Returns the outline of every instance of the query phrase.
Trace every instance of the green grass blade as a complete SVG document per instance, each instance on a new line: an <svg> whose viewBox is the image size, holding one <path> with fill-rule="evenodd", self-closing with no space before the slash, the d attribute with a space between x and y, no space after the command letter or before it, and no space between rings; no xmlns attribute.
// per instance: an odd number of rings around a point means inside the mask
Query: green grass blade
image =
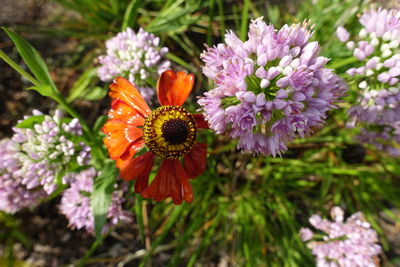
<svg viewBox="0 0 400 267"><path fill-rule="evenodd" d="M123 19L121 31L125 31L128 27L134 28L136 24L136 20L138 8L140 7L143 2L142 0L132 0L129 4L124 15L124 19Z"/></svg>
<svg viewBox="0 0 400 267"><path fill-rule="evenodd" d="M222 41L224 41L224 37L226 29L225 28L225 20L224 11L223 0L217 0L218 8L218 12L220 23L220 32Z"/></svg>
<svg viewBox="0 0 400 267"><path fill-rule="evenodd" d="M249 7L249 4L250 0L244 0L244 4L242 14L241 26L240 31L240 39L243 41L247 40L246 39L248 28Z"/></svg>

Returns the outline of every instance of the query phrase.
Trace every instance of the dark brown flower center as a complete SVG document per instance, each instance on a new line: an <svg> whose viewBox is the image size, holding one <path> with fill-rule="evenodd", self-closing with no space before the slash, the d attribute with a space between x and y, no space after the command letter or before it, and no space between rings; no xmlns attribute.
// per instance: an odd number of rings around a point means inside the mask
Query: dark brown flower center
<svg viewBox="0 0 400 267"><path fill-rule="evenodd" d="M186 141L189 134L189 127L187 123L181 119L177 118L179 119L171 119L165 122L162 126L162 135L167 142L173 145L176 145L184 143Z"/></svg>

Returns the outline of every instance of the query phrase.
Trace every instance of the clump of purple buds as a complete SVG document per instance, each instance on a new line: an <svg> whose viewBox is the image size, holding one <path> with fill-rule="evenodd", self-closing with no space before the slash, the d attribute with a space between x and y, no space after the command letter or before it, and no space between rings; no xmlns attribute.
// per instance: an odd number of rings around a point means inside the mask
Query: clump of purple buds
<svg viewBox="0 0 400 267"><path fill-rule="evenodd" d="M371 144L378 142L371 142L379 136L388 141L389 136L393 136L393 141L397 141L400 137L387 133L387 129L391 128L393 123L400 123L400 92L399 88L400 74L400 10L396 9L387 10L379 8L378 10L371 9L364 12L359 20L362 26L363 26L358 35L354 40L350 40L350 33L343 27L337 28L337 35L340 41L346 43L346 47L352 51L354 56L358 61L357 66L350 68L346 72L358 86L357 96L358 94L357 104L350 108L348 112L350 118L349 127L354 127L357 123L366 124L365 128L360 135L364 137L356 139L367 141ZM374 125L379 125L381 129L385 129L386 132L379 133ZM375 128L373 132L368 133L367 128ZM378 149L384 146L377 146Z"/></svg>
<svg viewBox="0 0 400 267"><path fill-rule="evenodd" d="M25 185L29 189L33 189L37 187L42 187L49 194L53 193L57 188L57 184L67 180L62 178L61 181L57 181L56 176L67 176L68 166L73 164L78 165L84 165L89 163L90 159L90 148L82 142L76 144L72 141L82 134L82 128L77 119L73 119L69 122L65 121L61 112L57 109L54 116L44 115L39 111L35 110L33 113L34 117L25 116L25 120L32 119L33 117L38 118L40 122L34 123L31 128L21 128L13 127L15 133L11 139L20 146L20 150L17 154L20 163L19 168L15 170L15 174L22 178L21 183Z"/></svg>
<svg viewBox="0 0 400 267"><path fill-rule="evenodd" d="M400 122L400 89L393 87L388 88L390 89L383 89L377 90L373 89L362 91L358 99L359 104L352 107L347 111L350 117L350 121L348 124L349 127L354 127L357 122L383 125L384 124L391 124L396 122Z"/></svg>
<svg viewBox="0 0 400 267"><path fill-rule="evenodd" d="M23 208L29 207L30 208L34 207L39 204L40 200L47 195L42 188L36 188L28 189L26 185L22 183L23 177L18 175L18 171L21 167L21 163L18 156L21 148L19 144L9 139L4 139L0 141L0 210L9 213L14 213Z"/></svg>
<svg viewBox="0 0 400 267"><path fill-rule="evenodd" d="M377 244L378 240L377 233L372 229L370 224L365 220L362 213L358 212L352 215L344 222L344 211L339 207L334 207L330 210L333 221L323 219L318 215L310 216L309 223L319 231L315 234L310 228L302 228L300 231L300 236L304 242L307 242L307 246L312 250L312 254L315 255L317 266L348 267L352 267L379 266L379 261L377 256L381 253L381 246Z"/></svg>
<svg viewBox="0 0 400 267"><path fill-rule="evenodd" d="M367 128L362 128L359 134L355 136L355 140L360 143L373 145L377 150L383 151L387 153L393 157L400 157L400 122L398 122L388 125L367 125Z"/></svg>
<svg viewBox="0 0 400 267"><path fill-rule="evenodd" d="M98 69L98 75L103 82L108 82L119 76L124 77L137 86L142 95L146 100L150 100L154 92L150 85L145 80L157 80L159 75L170 68L170 61L165 60L165 56L168 51L166 47L159 47L160 39L151 33L145 32L141 27L136 34L130 27L126 31L118 33L117 35L106 42L107 54L99 57L99 61L101 65Z"/></svg>
<svg viewBox="0 0 400 267"><path fill-rule="evenodd" d="M198 102L203 108L205 117L211 126L218 134L227 133L230 137L239 139L238 148L250 152L268 155L276 155L287 150L286 144L298 136L303 137L311 134L323 125L328 111L338 107L334 104L346 92L347 88L343 80L325 67L329 59L319 55L319 43L309 41L312 33L306 22L290 26L286 25L279 30L274 29L274 25L267 25L261 17L251 22L247 41L243 42L231 31L226 34L225 39L226 44L220 44L209 48L201 54L201 58L204 62L203 73L215 82L215 88L207 93Z"/></svg>
<svg viewBox="0 0 400 267"><path fill-rule="evenodd" d="M72 229L84 229L91 233L94 233L94 217L91 209L90 198L93 188L93 182L97 174L96 170L94 168L90 168L75 175L74 179L69 188L64 191L62 195L61 203L59 208L61 213L68 217L69 225ZM113 193L107 217L107 224L103 227L103 232L105 231L111 226L117 225L119 223L128 223L132 222L132 217L129 211L123 209L122 205L124 201L123 191L117 185Z"/></svg>

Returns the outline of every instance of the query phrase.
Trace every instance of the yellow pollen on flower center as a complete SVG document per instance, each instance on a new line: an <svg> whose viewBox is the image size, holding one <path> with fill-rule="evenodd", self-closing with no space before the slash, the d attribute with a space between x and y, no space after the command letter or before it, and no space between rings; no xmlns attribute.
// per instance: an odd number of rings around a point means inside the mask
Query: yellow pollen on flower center
<svg viewBox="0 0 400 267"><path fill-rule="evenodd" d="M197 134L197 124L193 116L184 108L180 106L162 106L153 111L145 120L144 127L144 138L146 146L155 154L164 159L176 159L180 158L191 151L195 143Z"/></svg>

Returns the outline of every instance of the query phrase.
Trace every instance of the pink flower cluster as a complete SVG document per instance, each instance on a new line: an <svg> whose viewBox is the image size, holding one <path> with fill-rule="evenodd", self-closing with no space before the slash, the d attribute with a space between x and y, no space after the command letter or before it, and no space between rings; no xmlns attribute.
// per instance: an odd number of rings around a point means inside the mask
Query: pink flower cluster
<svg viewBox="0 0 400 267"><path fill-rule="evenodd" d="M90 196L93 190L93 181L97 174L96 170L94 168L90 168L79 173L75 176L73 181L68 189L63 192L60 207L60 212L65 215L68 219L70 227L74 229L84 229L91 233L94 233L94 218L90 203ZM105 231L108 227L116 225L119 223L128 223L132 222L132 217L129 211L123 209L122 205L125 199L123 197L123 191L117 187L113 194L107 217L108 221L102 230Z"/></svg>
<svg viewBox="0 0 400 267"><path fill-rule="evenodd" d="M20 168L14 173L22 178L22 183L26 185L28 189L38 187L42 187L49 195L57 189L56 175L64 172L64 167L75 162L81 165L87 164L90 160L90 147L83 143L75 144L72 140L78 136L82 135L82 129L78 119L74 119L67 123L63 119L63 114L58 110L55 111L54 116L46 115L37 110L33 110L33 117L43 117L43 121L36 123L30 128L21 128L13 127L14 133L12 140L18 144L20 149L15 156L20 163ZM24 119L29 119L31 116L25 116Z"/></svg>
<svg viewBox="0 0 400 267"><path fill-rule="evenodd" d="M335 102L348 90L345 83L329 69L325 68L328 58L319 56L319 46L317 42L310 42L311 33L307 23L282 26L281 30L276 30L273 25L267 25L261 17L251 22L247 41L243 42L231 31L226 34L225 39L226 44L222 44L209 48L200 55L205 64L203 71L206 76L215 82L215 88L205 94L198 102L203 108L205 117L211 126L218 134L227 133L231 138L239 139L238 148L248 152L277 155L287 150L286 144L298 136L303 137L311 134L323 125L329 110L336 108Z"/></svg>
<svg viewBox="0 0 400 267"><path fill-rule="evenodd" d="M349 113L350 121L347 126L354 127L357 123L366 125L364 129L356 139L366 141L371 144L386 143L390 142L391 146L383 145L375 146L379 149L384 147L393 152L398 144L399 136L395 135L400 133L392 126L400 122L400 88L399 84L400 80L400 9L394 9L389 10L379 8L378 10L366 10L359 19L362 27L355 41L349 41L350 33L344 28L340 26L337 30L337 36L341 42L346 42L347 48L353 51L353 55L358 61L358 66L348 69L347 73L358 86L358 104L349 109ZM376 124L386 131L385 134L378 134ZM378 140L378 136L385 137L383 140ZM387 128L394 128L388 132ZM370 131L366 129L374 129L374 131ZM373 124L372 128L369 124Z"/></svg>
<svg viewBox="0 0 400 267"><path fill-rule="evenodd" d="M48 194L41 188L33 188L29 189L22 181L23 178L15 173L22 166L16 155L20 151L19 144L9 139L4 139L0 141L0 210L9 213L14 213L25 207L34 207L40 203L38 202Z"/></svg>
<svg viewBox="0 0 400 267"><path fill-rule="evenodd" d="M356 141L360 143L370 144L374 146L379 150L384 151L393 157L400 157L400 149L396 147L393 143L400 144L400 122L397 122L390 125L369 125L368 128L362 128L359 134L355 138Z"/></svg>
<svg viewBox="0 0 400 267"><path fill-rule="evenodd" d="M149 101L155 91L146 81L148 79L156 80L159 74L168 69L171 61L165 60L165 55L169 49L165 47L159 47L160 39L154 35L143 30L141 27L136 34L130 27L126 31L118 33L117 35L106 42L107 54L99 57L99 61L101 65L98 69L98 75L102 81L108 82L119 76L124 77L136 85L145 99Z"/></svg>
<svg viewBox="0 0 400 267"><path fill-rule="evenodd" d="M310 216L309 223L323 234L315 233L310 228L302 228L300 231L300 236L303 241L307 242L307 246L312 250L312 254L315 255L317 266L322 267L359 267L378 266L379 261L377 256L381 253L381 247L377 244L378 240L377 234L371 227L369 223L363 217L362 213L358 212L352 215L344 221L344 211L339 207L334 207L330 210L333 221L323 219L318 215Z"/></svg>
<svg viewBox="0 0 400 267"><path fill-rule="evenodd" d="M25 116L24 120L37 119L39 121L29 128L13 128L14 134L11 139L5 139L0 142L0 210L10 213L14 213L25 207L34 207L44 198L53 193L58 187L56 179L57 175L64 174L61 176L64 180L72 174L64 173L66 165L71 164L83 165L88 163L90 159L90 148L83 143L75 144L70 140L82 134L81 126L77 119L66 122L62 120L62 113L57 110L54 116L45 115L37 110L33 110L33 116Z"/></svg>
<svg viewBox="0 0 400 267"><path fill-rule="evenodd" d="M33 208L56 190L61 182L65 185L69 186L63 193L60 207L60 211L66 215L72 228L85 229L90 232L94 232L94 220L91 209L90 200L94 178L98 175L94 168L87 169L90 159L90 147L80 142L74 142L82 133L82 127L77 119L69 120L63 117L61 112L57 110L53 116L45 115L35 109L32 116L25 116L24 120L37 121L25 128L14 128L14 134L11 139L0 140L0 210L9 213L14 213L24 208ZM123 209L124 198L122 189L117 187L113 195L108 215L108 223L104 229L122 222L131 222L132 218L128 211ZM20 121L22 124L27 121Z"/></svg>

